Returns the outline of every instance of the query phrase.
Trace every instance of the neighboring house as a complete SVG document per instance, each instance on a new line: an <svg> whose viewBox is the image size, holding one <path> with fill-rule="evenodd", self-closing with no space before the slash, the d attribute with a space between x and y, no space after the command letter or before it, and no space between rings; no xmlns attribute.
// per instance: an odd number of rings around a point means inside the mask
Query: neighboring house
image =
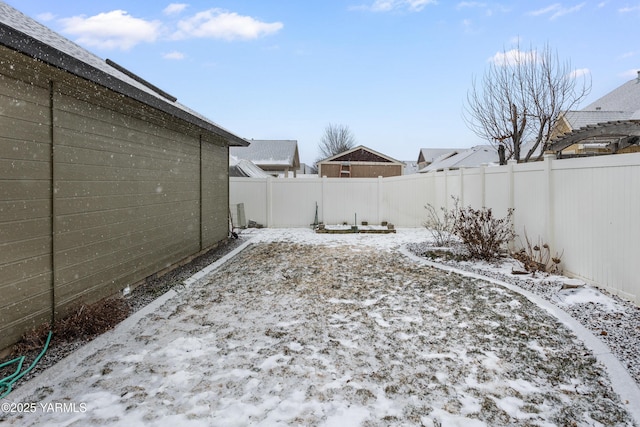
<svg viewBox="0 0 640 427"><path fill-rule="evenodd" d="M478 167L487 164L499 164L499 157L495 147L488 145L480 145L457 153L451 156L443 156L419 171L422 173L436 171L441 171L447 169L454 170L454 169Z"/></svg>
<svg viewBox="0 0 640 427"><path fill-rule="evenodd" d="M577 156L631 152L636 152L640 150L633 134L625 134L626 128L622 126L613 126L617 123L631 123L631 129L634 130L633 122L640 120L640 70L638 77L625 83L582 109L578 111L567 111L559 117L552 133L552 151L560 152L559 156ZM598 130L586 132L587 128L597 127Z"/></svg>
<svg viewBox="0 0 640 427"><path fill-rule="evenodd" d="M316 175L317 177L317 170L315 167L308 165L305 163L301 163L299 168L297 172L298 175Z"/></svg>
<svg viewBox="0 0 640 427"><path fill-rule="evenodd" d="M300 166L297 140L254 140L252 139L249 146L243 147L231 147L230 154L240 159L248 160L256 165L269 174L275 176L283 175L284 177L288 177L291 171L295 177Z"/></svg>
<svg viewBox="0 0 640 427"><path fill-rule="evenodd" d="M419 169L419 167L418 162L417 162L413 160L409 160L409 161L406 160L401 162L405 165L403 172L403 175L408 175L418 173Z"/></svg>
<svg viewBox="0 0 640 427"><path fill-rule="evenodd" d="M417 163L418 163L418 168L421 169L429 165L437 160L442 160L446 158L456 154L463 150L451 148L421 148L420 151Z"/></svg>
<svg viewBox="0 0 640 427"><path fill-rule="evenodd" d="M15 342L28 330L64 316L76 305L92 303L136 284L216 245L229 236L228 147L247 145L246 141L177 102L174 98L113 63L101 59L4 3L0 3L0 195L0 350Z"/></svg>
<svg viewBox="0 0 640 427"><path fill-rule="evenodd" d="M361 145L318 162L318 173L320 177L358 178L383 177L399 176L403 174L404 163Z"/></svg>

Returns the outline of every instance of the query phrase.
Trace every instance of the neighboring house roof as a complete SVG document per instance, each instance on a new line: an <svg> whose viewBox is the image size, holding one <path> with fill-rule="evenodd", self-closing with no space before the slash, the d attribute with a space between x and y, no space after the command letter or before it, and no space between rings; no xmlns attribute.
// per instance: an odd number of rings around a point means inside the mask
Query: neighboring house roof
<svg viewBox="0 0 640 427"><path fill-rule="evenodd" d="M592 110L590 111L582 110L580 111L568 111L563 116L568 123L571 129L578 129L592 124L631 119L634 114L634 111L596 111Z"/></svg>
<svg viewBox="0 0 640 427"><path fill-rule="evenodd" d="M229 175L233 177L266 178L270 176L259 167L250 161L245 159L238 159L237 157L229 155L229 160Z"/></svg>
<svg viewBox="0 0 640 427"><path fill-rule="evenodd" d="M243 146L248 144L246 140L221 127L200 114L177 102L175 98L114 63L102 59L6 4L0 1L0 44L26 55L129 97L202 128L225 139L229 145Z"/></svg>
<svg viewBox="0 0 640 427"><path fill-rule="evenodd" d="M484 164L496 163L499 162L498 154L495 148L490 145L479 145L458 153L452 156L437 160L419 171L422 173L433 171L437 171L447 169L453 169L478 167Z"/></svg>
<svg viewBox="0 0 640 427"><path fill-rule="evenodd" d="M582 109L582 111L636 111L640 110L640 70L638 73L638 77L625 83Z"/></svg>
<svg viewBox="0 0 640 427"><path fill-rule="evenodd" d="M451 148L421 148L418 159L418 163L433 163L437 159L445 155L450 154L452 155L462 150Z"/></svg>
<svg viewBox="0 0 640 427"><path fill-rule="evenodd" d="M360 145L351 149L327 158L317 163L352 162L383 163L402 165L405 163L385 155L362 145Z"/></svg>
<svg viewBox="0 0 640 427"><path fill-rule="evenodd" d="M287 168L288 167L297 169L300 165L298 151L297 140L250 140L250 145L246 147L230 147L230 154L239 158L248 160L261 167Z"/></svg>
<svg viewBox="0 0 640 427"><path fill-rule="evenodd" d="M640 71L638 77L625 83L582 109L577 111L573 110L567 111L560 116L560 121L564 123L560 127L560 132L569 132L590 125L609 122L640 119Z"/></svg>

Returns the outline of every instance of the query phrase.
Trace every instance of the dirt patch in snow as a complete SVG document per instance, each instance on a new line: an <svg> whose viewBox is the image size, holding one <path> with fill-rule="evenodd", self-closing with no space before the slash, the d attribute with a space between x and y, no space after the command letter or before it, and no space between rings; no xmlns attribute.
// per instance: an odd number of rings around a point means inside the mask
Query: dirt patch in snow
<svg viewBox="0 0 640 427"><path fill-rule="evenodd" d="M634 425L612 388L603 369L579 340L554 318L521 295L485 281L464 278L416 264L395 251L363 246L262 243L253 245L135 325L129 334L86 357L57 383L38 388L30 398L34 401L87 402L85 413L36 413L7 417L8 423L21 426L51 423L147 425L357 425L368 426L511 425Z"/></svg>

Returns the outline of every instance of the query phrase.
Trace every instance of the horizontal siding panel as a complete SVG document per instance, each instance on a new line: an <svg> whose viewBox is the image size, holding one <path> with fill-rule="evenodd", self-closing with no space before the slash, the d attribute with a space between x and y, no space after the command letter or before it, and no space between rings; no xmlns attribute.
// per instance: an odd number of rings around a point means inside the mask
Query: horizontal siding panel
<svg viewBox="0 0 640 427"><path fill-rule="evenodd" d="M11 134L2 134L2 140L0 141L5 148L2 150L3 158L5 153L9 148L13 151L13 144L18 143L18 151L22 145L24 150L29 143L49 145L50 135L50 128L48 123L35 123L17 119L9 118L0 115L0 129L11 129ZM28 158L29 156L19 157L22 158Z"/></svg>
<svg viewBox="0 0 640 427"><path fill-rule="evenodd" d="M37 199L33 200L24 200L0 201L0 223L10 221L21 221L35 219L46 218L50 221L50 215L51 211L49 199Z"/></svg>
<svg viewBox="0 0 640 427"><path fill-rule="evenodd" d="M64 283L56 284L56 298L59 298L58 303L63 305L76 298L83 299L96 300L119 291L126 286L139 281L166 267L178 262L199 250L197 242L185 246L182 242L177 243L172 238L164 247L156 247L154 251L149 250L132 255L122 262L110 265L103 269L94 271L92 275L75 277L71 280Z"/></svg>
<svg viewBox="0 0 640 427"><path fill-rule="evenodd" d="M102 239L92 244L88 244L83 240L82 245L56 253L57 262L56 267L62 269L87 262L91 264L113 262L105 259L115 254L124 257L127 251L137 252L140 247L151 246L164 239L187 240L197 234L198 224L196 219L178 219L172 223L164 223L157 226L139 230L132 229L129 233L120 236L107 239ZM186 230L184 221L191 221L186 223Z"/></svg>
<svg viewBox="0 0 640 427"><path fill-rule="evenodd" d="M171 193L167 193L163 191L144 194L140 193L119 195L86 197L64 198L57 199L57 213L60 215L66 215L101 212L109 212L118 209L133 207L143 207L152 208L166 206L168 203L197 201L199 197L198 191L191 186L189 191Z"/></svg>
<svg viewBox="0 0 640 427"><path fill-rule="evenodd" d="M51 283L52 277L50 273L38 276L34 276L24 280L18 281L9 286L4 286L0 288L2 292L3 297L0 303L0 312L5 310L13 312L7 315L11 321L17 320L21 315L14 312L16 308L22 308L20 304L24 305L24 301L28 301L36 296L41 300L44 295L44 301L39 301L39 307L50 307L50 301ZM28 310L28 306L24 308Z"/></svg>
<svg viewBox="0 0 640 427"><path fill-rule="evenodd" d="M33 257L37 257L51 253L51 235L46 236L42 236L28 240L22 240L14 242L0 244L0 265L15 262Z"/></svg>
<svg viewBox="0 0 640 427"><path fill-rule="evenodd" d="M170 195L180 193L196 191L198 183L192 180L177 182L179 181L171 181L159 182L156 180L147 181L137 180L132 182L110 181L65 181L64 186L59 187L56 192L57 199L65 199L100 196L103 197L126 195L138 195L140 196L160 193Z"/></svg>
<svg viewBox="0 0 640 427"><path fill-rule="evenodd" d="M0 196L2 200L7 202L22 201L35 201L40 200L48 206L50 202L51 194L51 183L50 178L46 180L21 180L1 181L0 190Z"/></svg>
<svg viewBox="0 0 640 427"><path fill-rule="evenodd" d="M48 142L41 142L28 140L28 141L12 138L8 138L7 135L3 135L0 139L0 158L10 160L29 160L50 163L51 147ZM48 132L42 136L42 140L48 137ZM4 129L1 125L0 129ZM0 122L2 119L0 115Z"/></svg>
<svg viewBox="0 0 640 427"><path fill-rule="evenodd" d="M51 176L51 172L49 163L38 161L6 159L0 159L0 170L2 170L2 180L21 180L25 179L30 180L48 180Z"/></svg>
<svg viewBox="0 0 640 427"><path fill-rule="evenodd" d="M92 245L96 243L110 239L128 235L135 230L147 230L152 229L157 226L164 226L173 222L184 220L180 217L176 217L175 213L165 213L154 216L154 221L150 221L145 217L136 217L126 224L119 224L115 226L108 224L98 227L71 230L58 234L56 238L56 248L60 251L68 251L80 247ZM193 218L190 215L187 219Z"/></svg>
<svg viewBox="0 0 640 427"><path fill-rule="evenodd" d="M50 218L41 218L37 219L30 219L8 222L0 223L0 242L6 243L17 242L25 240L29 240L44 236L49 236L51 229L51 223Z"/></svg>
<svg viewBox="0 0 640 427"><path fill-rule="evenodd" d="M185 182L189 181L198 182L188 175L194 168L187 165L178 166L164 171L157 169L146 169L126 167L108 167L92 165L56 163L56 175L59 180L58 185L63 186L65 181L151 181L155 179L159 182L162 182L171 180L181 182Z"/></svg>
<svg viewBox="0 0 640 427"><path fill-rule="evenodd" d="M0 337L0 344L3 348L16 342L24 333L33 329L51 320L51 305L48 292L41 294L32 294L27 298L12 305L0 310L0 318L3 333Z"/></svg>
<svg viewBox="0 0 640 427"><path fill-rule="evenodd" d="M2 277L2 281L0 285L0 295L4 295L0 301L0 305L6 305L16 300L5 296L17 289L24 289L27 294L22 295L22 297L28 296L28 288L25 284L35 286L36 288L42 284L47 286L47 288L51 286L51 259L50 254L45 254L40 256L36 256L10 263L0 265L0 277Z"/></svg>
<svg viewBox="0 0 640 427"><path fill-rule="evenodd" d="M131 231L128 227L132 220L143 218L150 224L157 223L156 218L166 218L168 214L180 218L188 217L192 215L198 215L198 208L194 213L187 210L190 204L182 202L173 202L160 205L156 205L151 208L147 206L132 206L125 208L115 209L108 211L92 212L61 216L56 217L56 229L59 234L63 234L74 231L109 225L113 227L123 227L127 232Z"/></svg>
<svg viewBox="0 0 640 427"><path fill-rule="evenodd" d="M124 164L144 160L153 159L170 163L183 162L197 164L193 156L197 153L197 140L190 138L186 138L182 135L172 134L172 139L166 136L158 137L154 133L134 132L129 131L127 135L119 134L112 129L109 134L108 129L104 129L105 134L97 133L96 128L91 132L74 129L55 127L56 137L64 141L60 148L60 152L66 157L77 162L83 162L89 164ZM144 143L151 139L148 144Z"/></svg>

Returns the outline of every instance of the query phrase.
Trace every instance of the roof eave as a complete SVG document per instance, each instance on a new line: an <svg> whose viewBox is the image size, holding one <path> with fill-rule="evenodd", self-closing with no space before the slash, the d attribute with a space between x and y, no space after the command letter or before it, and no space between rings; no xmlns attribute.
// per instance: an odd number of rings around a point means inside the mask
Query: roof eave
<svg viewBox="0 0 640 427"><path fill-rule="evenodd" d="M0 44L28 56L114 91L176 117L221 137L231 146L249 146L249 141L185 111L176 106L126 83L70 55L60 51L47 44L5 24L0 23Z"/></svg>

